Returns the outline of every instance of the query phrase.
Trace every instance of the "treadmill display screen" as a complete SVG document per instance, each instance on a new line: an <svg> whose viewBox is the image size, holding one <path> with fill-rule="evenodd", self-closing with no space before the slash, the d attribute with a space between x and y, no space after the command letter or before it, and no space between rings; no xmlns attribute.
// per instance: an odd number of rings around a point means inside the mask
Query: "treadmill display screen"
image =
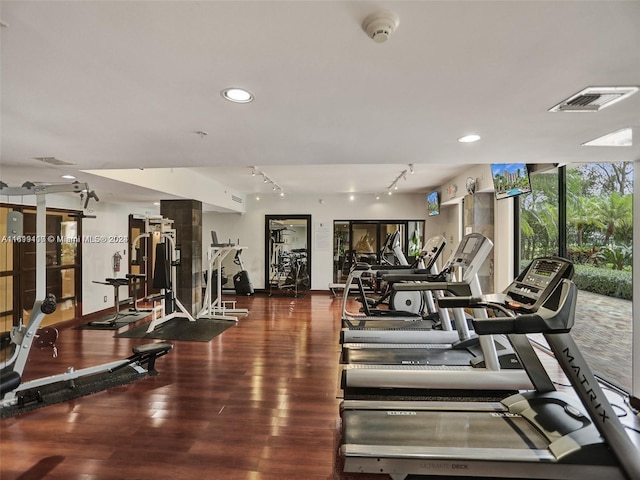
<svg viewBox="0 0 640 480"><path fill-rule="evenodd" d="M462 254L468 254L472 252L473 252L477 242L477 239L473 238L469 239L468 239L463 248Z"/></svg>

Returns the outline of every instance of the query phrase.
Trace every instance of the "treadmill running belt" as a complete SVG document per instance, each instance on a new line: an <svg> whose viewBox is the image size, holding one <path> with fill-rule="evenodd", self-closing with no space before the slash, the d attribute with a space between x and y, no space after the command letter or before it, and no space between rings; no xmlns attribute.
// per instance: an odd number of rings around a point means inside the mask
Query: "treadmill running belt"
<svg viewBox="0 0 640 480"><path fill-rule="evenodd" d="M483 448L490 444L492 449L533 449L540 450L548 448L548 441L526 420L519 416L503 412L477 411L464 412L456 411L432 411L353 410L343 412L344 432L344 444L396 447Z"/></svg>
<svg viewBox="0 0 640 480"><path fill-rule="evenodd" d="M400 349L383 348L377 349L372 348L356 349L349 348L343 351L344 363L361 364L388 365L448 365L469 366L471 361L475 357L468 350L454 350L450 348L442 349L410 349L406 348Z"/></svg>

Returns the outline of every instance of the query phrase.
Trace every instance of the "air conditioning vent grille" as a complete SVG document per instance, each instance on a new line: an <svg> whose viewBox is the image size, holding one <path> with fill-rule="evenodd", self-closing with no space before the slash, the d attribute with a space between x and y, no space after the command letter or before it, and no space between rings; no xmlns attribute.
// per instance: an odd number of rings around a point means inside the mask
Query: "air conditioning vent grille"
<svg viewBox="0 0 640 480"><path fill-rule="evenodd" d="M638 91L638 87L589 87L549 109L552 112L596 112L628 97Z"/></svg>
<svg viewBox="0 0 640 480"><path fill-rule="evenodd" d="M232 202L233 201L242 204L243 202L242 198L235 195L231 195Z"/></svg>

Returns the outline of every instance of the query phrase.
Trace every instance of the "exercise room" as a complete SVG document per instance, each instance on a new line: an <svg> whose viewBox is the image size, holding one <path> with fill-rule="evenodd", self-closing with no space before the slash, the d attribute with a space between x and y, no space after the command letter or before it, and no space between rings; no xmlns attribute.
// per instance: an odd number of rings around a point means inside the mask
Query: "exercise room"
<svg viewBox="0 0 640 480"><path fill-rule="evenodd" d="M0 479L61 479L395 480L450 479L640 480L640 321L637 243L640 184L633 179L640 160L640 1L462 1L80 1L0 0L0 128Z"/></svg>

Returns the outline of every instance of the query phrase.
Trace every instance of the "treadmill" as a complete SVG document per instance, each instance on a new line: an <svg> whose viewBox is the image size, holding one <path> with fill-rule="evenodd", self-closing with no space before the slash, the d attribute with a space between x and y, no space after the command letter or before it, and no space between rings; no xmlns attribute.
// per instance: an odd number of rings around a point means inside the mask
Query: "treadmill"
<svg viewBox="0 0 640 480"><path fill-rule="evenodd" d="M360 320L368 319L393 318L397 320L410 321L421 320L422 316L420 312L422 305L418 305L416 309L401 311L375 308L371 305L376 305L381 301L373 302L367 298L363 280L361 278L365 275L380 277L382 272L411 271L415 271L415 267L408 263L401 248L400 237L400 231L398 230L391 234L388 234L383 246L380 251L380 255L384 260L386 251L391 251L399 263L399 265L386 264L374 265L364 262L355 262L351 269L345 283L346 292L355 280L362 305L362 311L365 313L354 313L349 311L347 307L348 295L344 295L342 307L343 315L343 321L350 318L356 318ZM382 296L386 300L386 294Z"/></svg>
<svg viewBox="0 0 640 480"><path fill-rule="evenodd" d="M343 344L341 359L342 363L349 364L384 365L415 365L464 366L485 367L484 352L477 335L467 335L450 344L420 344L410 343L406 344L394 343L383 344L373 343L351 343ZM477 269L468 268L472 272L476 272L469 284L463 282L462 289L457 283L441 282L396 283L394 287L400 291L405 288L417 289L424 288L440 288L464 296L478 296L482 294L477 277ZM493 338L500 368L513 369L521 369L522 367L518 358L505 336L497 336ZM457 262L471 267L476 258L467 259L464 255L465 250L471 252L472 248L463 243L456 254ZM406 281L422 275L399 274L386 276L396 281ZM440 299L442 310L446 311L445 306L453 306L456 301L449 298ZM485 319L486 314L481 310L474 313ZM463 303L457 311L462 312L461 307L467 305ZM462 330L466 335L467 331Z"/></svg>
<svg viewBox="0 0 640 480"><path fill-rule="evenodd" d="M453 295L464 296L482 294L477 274L494 246L489 239L478 233L472 233L464 236L443 269L439 274L407 272L395 272L386 274L383 278L393 283L393 288L397 291L446 291ZM469 340L471 336L466 316L461 309L453 309L455 331L450 323L443 325L443 330L435 330L432 323L428 321L418 322L398 322L397 320L351 319L347 322L343 319L343 328L341 332L340 340L343 345L349 344L347 348L357 348L355 344L437 344L441 349L455 342ZM462 272L460 281L456 281L453 275L456 269ZM448 319L446 309L440 308L441 317ZM477 316L483 314L476 311Z"/></svg>
<svg viewBox="0 0 640 480"><path fill-rule="evenodd" d="M440 345L400 345L398 349L391 345L383 345L377 349L375 344L366 345L360 350L353 348L343 352L342 358L353 362L342 366L341 385L345 399L367 398L374 396L396 397L401 396L424 397L426 389L430 392L428 396L439 394L444 397L453 395L501 398L518 390L531 390L534 386L522 365L526 361L513 346L512 340L503 335L480 335L463 342L459 342L446 348L436 348ZM573 268L566 264L549 264L548 269L558 265L559 270L553 272L553 280L544 285L542 289L526 297L513 285L521 285L527 274L525 271L504 292L499 297L523 299L522 304L529 304L526 308L520 304L518 311L533 312L539 308L542 301L562 278L573 276ZM440 299L442 308L473 308L475 320L487 319L487 311L478 304L469 304L468 296L453 296ZM472 298L482 298L479 285L472 284ZM416 284L401 284L396 287L418 288ZM537 269L541 271L543 263L539 260ZM378 363L373 359L378 355ZM516 305L512 299L510 305Z"/></svg>
<svg viewBox="0 0 640 480"><path fill-rule="evenodd" d="M389 309L372 309L366 301L362 301L362 313L352 313L347 310L347 302L343 297L343 313L342 322L343 328L365 329L369 326L376 328L397 328L430 329L435 325L433 318L427 319L422 315L425 305L432 314L436 312L436 308L432 291L428 290L400 292L392 288L389 297ZM391 274L424 274L436 278L444 279L444 275L438 276L436 262L447 243L445 238L439 235L430 238L423 247L417 261L413 266L403 265L398 266L382 265L373 266L366 264L360 264L355 266L350 275L350 281L356 280L359 294L364 299L366 294L361 276L366 273L374 275L379 279L384 280ZM445 329L452 330L450 319L446 312L442 312L441 321ZM393 307L402 303L409 310L399 310Z"/></svg>
<svg viewBox="0 0 640 480"><path fill-rule="evenodd" d="M534 387L533 391L512 395L499 402L418 401L343 401L341 405L342 433L340 453L344 458L344 472L388 474L393 480L403 480L410 476L444 476L448 477L565 480L640 480L640 453L628 436L570 334L574 322L577 288L569 278L573 267L568 261L554 256L534 260L510 286L505 294L467 298L466 305L492 307L503 311L502 316L473 321L478 334L506 334L519 354ZM525 334L542 333L575 391L576 397L558 392L538 358ZM508 314L509 310L525 312L519 316ZM464 303L460 297L456 304Z"/></svg>

